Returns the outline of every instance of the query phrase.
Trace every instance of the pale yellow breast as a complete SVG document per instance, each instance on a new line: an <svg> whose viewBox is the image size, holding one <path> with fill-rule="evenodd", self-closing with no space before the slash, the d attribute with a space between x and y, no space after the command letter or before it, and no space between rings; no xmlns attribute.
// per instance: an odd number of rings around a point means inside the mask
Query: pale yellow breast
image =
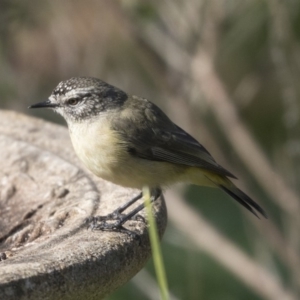
<svg viewBox="0 0 300 300"><path fill-rule="evenodd" d="M105 121L97 120L97 122L84 123L72 124L69 128L71 140L76 153L89 170L90 170L96 175L107 180L111 181L112 173L112 169L114 169L117 164L120 150L119 151L118 141L114 132L109 127Z"/></svg>

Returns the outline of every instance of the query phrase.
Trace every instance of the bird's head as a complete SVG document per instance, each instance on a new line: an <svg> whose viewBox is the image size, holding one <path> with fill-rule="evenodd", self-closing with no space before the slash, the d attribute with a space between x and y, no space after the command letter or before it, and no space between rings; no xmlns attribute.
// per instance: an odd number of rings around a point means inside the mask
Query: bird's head
<svg viewBox="0 0 300 300"><path fill-rule="evenodd" d="M53 91L48 100L29 106L29 108L50 108L52 109L64 117L67 122L82 122L94 118L100 114L111 110L120 108L128 97L126 93L121 90L102 81L96 78L86 77L73 77L73 78L60 82L56 88Z"/></svg>

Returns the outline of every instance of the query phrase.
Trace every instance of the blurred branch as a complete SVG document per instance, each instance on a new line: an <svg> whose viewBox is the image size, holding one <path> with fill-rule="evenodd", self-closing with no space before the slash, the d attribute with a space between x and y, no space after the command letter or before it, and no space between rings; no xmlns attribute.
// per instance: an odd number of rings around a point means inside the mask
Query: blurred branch
<svg viewBox="0 0 300 300"><path fill-rule="evenodd" d="M153 278L151 274L144 269L142 269L136 276L132 278L131 283L135 284L135 288L138 288L147 298L151 300L155 300L160 299L160 295L158 287L156 282ZM174 296L169 290L169 299L172 300L180 300L175 296Z"/></svg>
<svg viewBox="0 0 300 300"><path fill-rule="evenodd" d="M290 129L296 128L299 123L299 114L298 97L296 89L295 75L289 65L288 56L290 53L287 48L292 44L295 39L292 39L291 35L292 35L291 25L286 12L286 3L276 0L267 0L270 10L270 22L269 26L270 38L270 48L271 56L277 75L278 83L281 87L280 92L281 90L283 102L285 107L284 124ZM298 61L294 59L293 62Z"/></svg>
<svg viewBox="0 0 300 300"><path fill-rule="evenodd" d="M198 83L206 97L208 105L210 106L232 146L263 188L276 202L280 207L290 215L294 216L296 221L299 214L299 201L297 195L291 188L287 186L282 177L274 170L261 150L239 118L235 108L230 99L221 81L215 71L213 65L213 59L205 50L200 49L191 62L193 78Z"/></svg>
<svg viewBox="0 0 300 300"><path fill-rule="evenodd" d="M267 2L270 12L269 33L270 53L276 72L278 84L280 85L281 98L286 112L283 115L283 122L287 129L288 137L288 142L291 146L297 140L299 144L299 128L300 116L297 86L299 78L299 55L299 44L293 35L292 24L287 9L287 3L276 0L268 0ZM299 249L299 226L295 227L294 223L298 218L290 220L289 218L286 218L286 222L288 226L290 240L294 245L295 249ZM299 291L300 283L299 265L297 263L297 268L292 268L294 275L293 277ZM295 154L299 155L299 150L297 151L290 151L290 156L293 160L293 168L290 169L297 177L297 167L294 153ZM294 256L289 252L290 259L295 262ZM298 67L295 72L295 66Z"/></svg>
<svg viewBox="0 0 300 300"><path fill-rule="evenodd" d="M248 256L227 239L218 232L197 212L196 212L186 204L173 191L168 191L165 198L170 199L171 205L168 206L168 212L170 220L174 223L174 226L193 242L201 250L211 256L230 271L254 291L259 295L266 299L275 300L296 300L297 296L283 287L280 281L269 272ZM199 230L194 229L199 228Z"/></svg>
<svg viewBox="0 0 300 300"><path fill-rule="evenodd" d="M206 96L207 101L213 110L220 124L231 144L260 184L264 189L290 217L287 219L292 223L291 227L295 228L299 228L299 221L298 217L299 211L299 202L296 193L289 187L285 183L281 176L274 171L265 156L244 126L238 116L234 107L230 101L225 89L214 70L213 66L212 59L204 50L200 50L195 58L193 66L193 71ZM289 246L290 242L284 240L282 236L271 223L267 228L273 233L278 232L274 235L266 235L281 257L295 274L294 277L299 287L299 258L294 249Z"/></svg>
<svg viewBox="0 0 300 300"><path fill-rule="evenodd" d="M291 270L293 270L295 280L300 287L300 258L290 241L287 241L286 239L271 220L266 221L263 227L260 222L256 222L252 215L251 215L246 212L244 215L257 229L261 233L260 238L263 236L266 237L267 241L276 252L284 264ZM212 148L217 156L218 160L225 161L224 153L220 151L220 147L213 137L213 134L210 134L209 129L198 119L194 120L192 116L192 109L188 102L173 96L172 101L168 101L168 111L171 118L181 122L184 128L189 129L190 132L194 132L205 141L209 145L208 149ZM242 184L241 189L243 190L247 189ZM235 175L234 170L231 169Z"/></svg>

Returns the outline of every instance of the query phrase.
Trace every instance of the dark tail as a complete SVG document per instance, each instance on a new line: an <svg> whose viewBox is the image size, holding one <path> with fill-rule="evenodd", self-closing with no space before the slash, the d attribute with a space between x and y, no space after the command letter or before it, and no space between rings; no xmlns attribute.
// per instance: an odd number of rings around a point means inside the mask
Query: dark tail
<svg viewBox="0 0 300 300"><path fill-rule="evenodd" d="M257 217L259 218L259 214L260 214L266 218L268 218L266 212L258 204L242 191L236 187L232 181L225 176L218 175L211 172L207 172L203 175L214 185L209 185L211 186L215 186L220 188L221 189L239 203L252 213Z"/></svg>
<svg viewBox="0 0 300 300"><path fill-rule="evenodd" d="M259 218L259 215L256 213L258 212L267 219L268 217L265 211L258 204L242 191L233 185L229 187L222 184L217 184L218 188L219 187L230 196L238 202L252 213L257 217Z"/></svg>

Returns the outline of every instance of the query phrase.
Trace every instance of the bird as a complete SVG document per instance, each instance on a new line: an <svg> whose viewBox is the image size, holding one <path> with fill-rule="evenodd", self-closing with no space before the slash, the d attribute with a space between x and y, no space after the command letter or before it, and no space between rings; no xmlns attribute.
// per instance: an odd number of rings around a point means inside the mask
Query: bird
<svg viewBox="0 0 300 300"><path fill-rule="evenodd" d="M46 101L33 104L28 108L50 108L60 115L66 120L74 150L85 166L98 177L124 187L141 189L146 186L150 188L151 194L151 201L155 201L161 194L163 189L175 183L181 182L203 186L219 188L256 216L261 215L267 219L265 210L232 182L237 177L218 164L205 147L189 134L170 120L166 114L157 106L147 99L137 96L128 94L122 90L99 79L91 77L73 77L59 83ZM127 215L121 215L122 212L143 196L140 194L107 216L100 216L93 218L93 228L100 229L114 229L121 228L123 224L144 208L140 205ZM117 223L102 225L98 223L109 219L117 219Z"/></svg>

